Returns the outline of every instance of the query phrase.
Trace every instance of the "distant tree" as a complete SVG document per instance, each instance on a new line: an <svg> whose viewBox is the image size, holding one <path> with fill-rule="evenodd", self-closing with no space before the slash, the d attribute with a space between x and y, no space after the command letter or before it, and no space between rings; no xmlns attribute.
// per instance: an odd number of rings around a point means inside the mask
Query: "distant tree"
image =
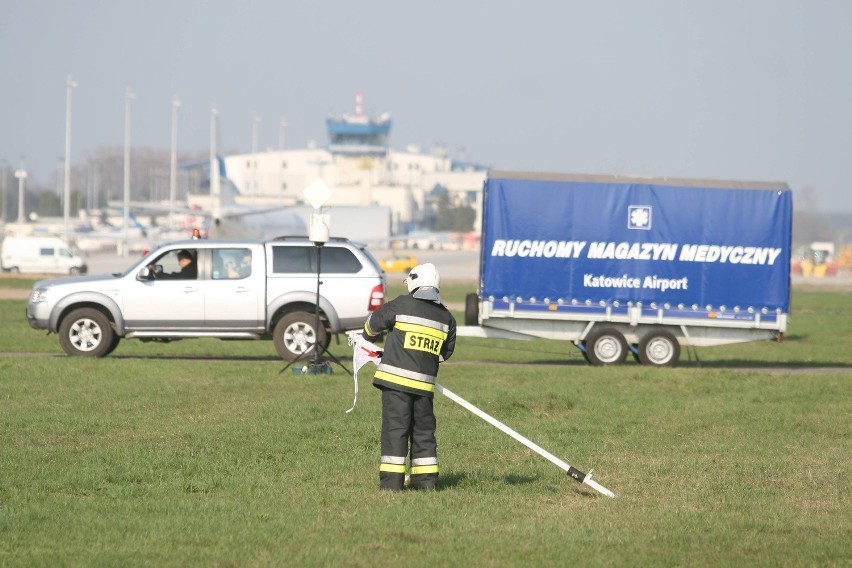
<svg viewBox="0 0 852 568"><path fill-rule="evenodd" d="M448 231L463 232L472 230L474 225L476 214L474 209L469 205L454 205L451 200L449 192L444 188L440 186L436 186L432 193L436 198L436 215L433 229L436 231Z"/></svg>
<svg viewBox="0 0 852 568"><path fill-rule="evenodd" d="M51 191L45 191L40 194L37 209L38 216L59 216L63 213L59 196Z"/></svg>
<svg viewBox="0 0 852 568"><path fill-rule="evenodd" d="M433 229L436 231L447 231L452 230L454 220L454 216L450 202L448 190L439 185L433 189L432 194L435 199L435 204L436 214Z"/></svg>
<svg viewBox="0 0 852 568"><path fill-rule="evenodd" d="M75 190L77 189L71 191L69 203L69 215L72 217L77 217L81 208L83 197L79 190Z"/></svg>
<svg viewBox="0 0 852 568"><path fill-rule="evenodd" d="M468 205L463 206L458 206L453 209L454 215L453 231L464 232L473 231L476 215L474 208Z"/></svg>

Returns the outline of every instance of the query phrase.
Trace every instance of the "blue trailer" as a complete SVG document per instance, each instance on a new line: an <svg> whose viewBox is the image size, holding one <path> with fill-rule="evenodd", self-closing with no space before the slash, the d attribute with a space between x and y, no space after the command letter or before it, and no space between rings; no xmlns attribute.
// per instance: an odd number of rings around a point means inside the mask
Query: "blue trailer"
<svg viewBox="0 0 852 568"><path fill-rule="evenodd" d="M479 290L467 300L465 322L458 334L481 337L546 338L573 341L592 365L623 363L631 352L643 364L659 366L675 365L683 348L782 338L786 328L789 309L792 196L787 184L490 171L484 186Z"/></svg>

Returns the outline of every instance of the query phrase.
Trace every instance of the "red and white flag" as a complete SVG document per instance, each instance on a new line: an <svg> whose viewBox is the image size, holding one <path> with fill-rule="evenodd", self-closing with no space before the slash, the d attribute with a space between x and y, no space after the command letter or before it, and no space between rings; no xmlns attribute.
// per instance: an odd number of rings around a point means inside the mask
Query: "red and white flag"
<svg viewBox="0 0 852 568"><path fill-rule="evenodd" d="M371 362L377 365L380 363L383 350L374 344L364 339L360 332L354 331L347 332L349 346L353 346L353 367L354 397L352 406L345 413L351 412L355 407L359 390L358 375L359 370L366 364Z"/></svg>

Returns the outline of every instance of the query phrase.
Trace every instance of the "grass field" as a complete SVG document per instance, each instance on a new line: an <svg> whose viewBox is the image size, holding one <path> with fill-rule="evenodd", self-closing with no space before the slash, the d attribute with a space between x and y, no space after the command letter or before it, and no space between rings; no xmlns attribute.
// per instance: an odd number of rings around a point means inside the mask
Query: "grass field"
<svg viewBox="0 0 852 568"><path fill-rule="evenodd" d="M0 342L0 566L232 565L357 566L849 566L852 562L852 427L852 293L797 291L787 341L700 349L676 369L649 369L632 362L613 368L589 368L572 346L550 341L516 342L460 338L456 356L442 367L440 382L580 470L595 469L594 477L619 496L610 500L571 480L558 468L445 398L436 399L441 480L438 492L388 494L377 490L380 399L363 369L358 407L349 415L353 380L337 367L334 375L302 376L284 373L270 342L187 341L165 344L123 341L112 356L99 360L64 357L55 338L30 329L24 318L24 300L0 300L4 330ZM459 301L467 289L452 286L444 292L449 301ZM332 351L348 364L348 347L333 344Z"/></svg>

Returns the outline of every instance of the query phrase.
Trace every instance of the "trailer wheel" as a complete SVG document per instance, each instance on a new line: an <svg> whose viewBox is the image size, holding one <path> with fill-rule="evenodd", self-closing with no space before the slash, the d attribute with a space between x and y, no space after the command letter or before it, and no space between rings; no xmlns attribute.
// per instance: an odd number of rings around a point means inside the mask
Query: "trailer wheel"
<svg viewBox="0 0 852 568"><path fill-rule="evenodd" d="M622 334L615 329L610 327L605 327L598 329L593 329L587 338L585 343L586 349L586 358L591 364L596 366L623 363L626 359L629 348Z"/></svg>
<svg viewBox="0 0 852 568"><path fill-rule="evenodd" d="M639 352L638 357L641 364L661 367L664 366L675 366L680 356L680 347L679 343L673 334L668 331L662 330L649 333L641 339L638 346Z"/></svg>
<svg viewBox="0 0 852 568"><path fill-rule="evenodd" d="M478 319L479 301L477 293L468 293L465 297L465 326L474 326L478 325Z"/></svg>
<svg viewBox="0 0 852 568"><path fill-rule="evenodd" d="M283 317L276 325L273 331L273 341L278 354L285 360L293 362L300 357L304 359L308 353L312 353L316 345L327 346L329 339L321 321L318 330L315 324L315 316L304 312L293 312Z"/></svg>
<svg viewBox="0 0 852 568"><path fill-rule="evenodd" d="M71 312L62 321L59 327L59 342L64 351L69 355L75 356L104 357L114 348L115 333L111 326L109 319L101 312L93 308L81 308Z"/></svg>

